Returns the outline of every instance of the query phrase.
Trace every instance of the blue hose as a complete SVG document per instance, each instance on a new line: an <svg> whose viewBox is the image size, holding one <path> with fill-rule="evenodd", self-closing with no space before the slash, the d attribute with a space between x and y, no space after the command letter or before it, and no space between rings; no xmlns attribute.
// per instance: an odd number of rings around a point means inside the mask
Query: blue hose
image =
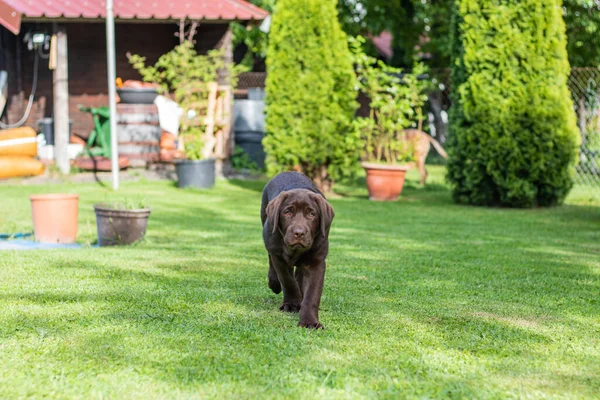
<svg viewBox="0 0 600 400"><path fill-rule="evenodd" d="M0 240L16 239L20 239L25 238L32 236L32 233L17 233L13 234L0 234Z"/></svg>

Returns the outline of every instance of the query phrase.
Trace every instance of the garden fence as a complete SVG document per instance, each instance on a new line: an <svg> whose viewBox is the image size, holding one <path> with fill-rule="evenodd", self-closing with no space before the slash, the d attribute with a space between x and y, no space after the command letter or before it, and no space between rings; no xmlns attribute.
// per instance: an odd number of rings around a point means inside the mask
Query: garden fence
<svg viewBox="0 0 600 400"><path fill-rule="evenodd" d="M581 146L576 176L577 182L589 195L600 198L600 70L596 68L574 68L569 79L569 84L577 116L579 130L581 134Z"/></svg>
<svg viewBox="0 0 600 400"><path fill-rule="evenodd" d="M577 168L576 181L582 191L593 197L600 198L600 70L596 68L573 68L568 82L576 113L582 143L579 155L579 163ZM448 111L451 105L450 98L450 74L449 69L432 70L432 76L436 89L429 94L429 125L431 134L441 143L445 143L448 136ZM257 87L265 88L266 73L244 73L239 76L238 93L243 94L248 88Z"/></svg>

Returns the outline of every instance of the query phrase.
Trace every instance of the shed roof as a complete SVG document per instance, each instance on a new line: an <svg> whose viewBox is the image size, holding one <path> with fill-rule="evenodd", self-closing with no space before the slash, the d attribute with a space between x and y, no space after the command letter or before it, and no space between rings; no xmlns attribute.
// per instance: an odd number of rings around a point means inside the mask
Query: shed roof
<svg viewBox="0 0 600 400"><path fill-rule="evenodd" d="M256 20L263 20L268 16L268 12L244 0L114 0L115 19L120 20L178 20L183 19L211 21L226 21L239 20L243 21ZM7 10L11 8L21 14L24 20L39 19L104 19L106 14L106 0L0 0L0 22L4 25L3 20L9 17L3 18L3 5Z"/></svg>

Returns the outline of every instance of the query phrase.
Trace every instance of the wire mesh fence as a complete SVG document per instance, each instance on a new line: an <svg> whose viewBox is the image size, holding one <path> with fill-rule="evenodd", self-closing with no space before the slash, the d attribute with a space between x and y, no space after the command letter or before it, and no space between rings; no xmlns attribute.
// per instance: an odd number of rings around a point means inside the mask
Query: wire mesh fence
<svg viewBox="0 0 600 400"><path fill-rule="evenodd" d="M596 68L574 68L569 79L569 84L577 117L579 130L581 135L581 146L579 156L579 163L577 169L576 180L580 190L593 197L600 198L600 71Z"/></svg>
<svg viewBox="0 0 600 400"><path fill-rule="evenodd" d="M242 99L246 98L248 94L248 89L257 88L264 88L266 84L266 73L262 72L247 72L245 73L241 73L238 78L238 83L235 92L235 98Z"/></svg>

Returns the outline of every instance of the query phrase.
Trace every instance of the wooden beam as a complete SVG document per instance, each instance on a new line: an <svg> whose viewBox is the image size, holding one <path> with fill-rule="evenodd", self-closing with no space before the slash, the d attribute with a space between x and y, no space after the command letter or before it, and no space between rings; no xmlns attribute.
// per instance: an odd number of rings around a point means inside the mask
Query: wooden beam
<svg viewBox="0 0 600 400"><path fill-rule="evenodd" d="M222 49L224 62L227 68L224 70L219 71L219 84L225 86L231 86L232 80L229 70L233 65L233 33L230 25L226 32L216 47ZM224 141L223 146L231 147L223 154L224 158L228 158L233 152L234 143L233 138L233 102L231 99L227 98L223 104L225 108L222 113L231 121L222 128L223 132L222 133ZM223 177L226 169L226 163L229 161L222 158L216 160L215 168L217 177ZM232 96L232 88L228 88L224 95L228 97Z"/></svg>
<svg viewBox="0 0 600 400"><path fill-rule="evenodd" d="M69 131L69 102L68 79L68 46L66 28L63 25L56 30L56 50L57 48L56 68L53 73L54 109L54 124L55 146L54 152L56 165L63 174L68 174L70 171L70 161L68 157Z"/></svg>

